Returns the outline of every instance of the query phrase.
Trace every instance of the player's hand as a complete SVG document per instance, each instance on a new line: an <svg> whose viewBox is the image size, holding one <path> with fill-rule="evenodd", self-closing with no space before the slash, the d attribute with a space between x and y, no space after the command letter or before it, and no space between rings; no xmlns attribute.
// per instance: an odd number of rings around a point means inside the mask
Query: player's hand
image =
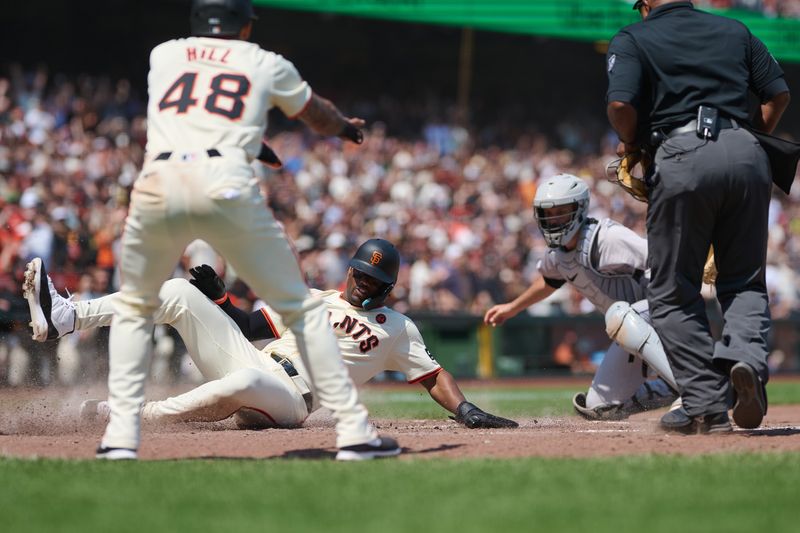
<svg viewBox="0 0 800 533"><path fill-rule="evenodd" d="M510 303L505 304L499 304L492 307L485 313L484 320L485 325L498 326L504 323L508 319L516 315Z"/></svg>
<svg viewBox="0 0 800 533"><path fill-rule="evenodd" d="M348 140L357 144L363 144L363 134L362 129L366 123L363 119L357 118L347 118L346 123L338 135L341 138Z"/></svg>
<svg viewBox="0 0 800 533"><path fill-rule="evenodd" d="M226 294L226 289L224 281L219 277L211 266L204 264L200 266L191 268L188 272L194 277L189 281L205 295L212 300L218 300Z"/></svg>
<svg viewBox="0 0 800 533"><path fill-rule="evenodd" d="M456 417L449 417L471 429L478 428L514 428L518 427L518 423L512 420L493 415L484 411L470 402L465 401L458 405Z"/></svg>

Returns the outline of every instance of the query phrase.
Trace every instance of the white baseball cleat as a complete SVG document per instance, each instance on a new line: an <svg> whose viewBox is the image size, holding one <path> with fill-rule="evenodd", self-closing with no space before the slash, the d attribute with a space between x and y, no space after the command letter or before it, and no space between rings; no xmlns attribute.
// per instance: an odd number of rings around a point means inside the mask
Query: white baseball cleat
<svg viewBox="0 0 800 533"><path fill-rule="evenodd" d="M33 330L32 338L39 342L56 339L75 330L76 315L74 303L58 294L40 258L35 258L25 266L26 268L23 285L23 293L28 303L31 317L30 324Z"/></svg>
<svg viewBox="0 0 800 533"><path fill-rule="evenodd" d="M79 413L80 419L86 422L105 421L109 418L110 412L110 408L107 401L93 399L89 399L81 403Z"/></svg>
<svg viewBox="0 0 800 533"><path fill-rule="evenodd" d="M336 456L336 460L343 461L353 461L370 460L375 458L395 456L401 454L401 449L396 440L390 437L379 437L367 443L340 448Z"/></svg>
<svg viewBox="0 0 800 533"><path fill-rule="evenodd" d="M102 445L97 448L95 457L98 459L107 460L134 460L138 459L137 449L106 447Z"/></svg>

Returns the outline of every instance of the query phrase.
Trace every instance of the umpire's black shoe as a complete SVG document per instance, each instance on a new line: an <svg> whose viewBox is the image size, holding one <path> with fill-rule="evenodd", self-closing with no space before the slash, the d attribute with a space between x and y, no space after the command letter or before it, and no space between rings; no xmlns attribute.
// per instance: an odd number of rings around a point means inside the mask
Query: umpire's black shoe
<svg viewBox="0 0 800 533"><path fill-rule="evenodd" d="M732 432L732 427L726 410L722 412L692 417L687 414L685 410L681 407L670 411L663 416L660 421L661 428L667 431L685 434L711 434Z"/></svg>
<svg viewBox="0 0 800 533"><path fill-rule="evenodd" d="M363 444L344 447L340 448L335 459L342 461L353 461L368 460L376 458L395 456L401 454L401 449L394 438L382 436Z"/></svg>
<svg viewBox="0 0 800 533"><path fill-rule="evenodd" d="M767 400L765 387L757 373L748 363L738 362L732 368L730 374L731 383L736 393L736 400L732 412L734 421L740 428L753 429L760 425L767 410Z"/></svg>

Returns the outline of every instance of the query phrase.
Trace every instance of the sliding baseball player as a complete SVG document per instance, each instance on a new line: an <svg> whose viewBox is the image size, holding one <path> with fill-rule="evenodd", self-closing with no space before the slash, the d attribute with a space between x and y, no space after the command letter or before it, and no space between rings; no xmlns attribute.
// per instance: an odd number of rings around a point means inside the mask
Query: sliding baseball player
<svg viewBox="0 0 800 533"><path fill-rule="evenodd" d="M180 333L194 362L208 382L186 393L164 400L145 403L142 410L143 419L185 421L216 421L233 415L241 428L297 427L320 406L306 369L298 352L297 339L269 306L250 314L236 308L228 298L223 282L210 266L204 265L191 270L193 280L173 279L163 284L159 295L162 302L155 315L156 323L169 324ZM466 400L451 374L442 368L429 353L417 328L410 319L386 306L384 301L395 285L400 262L399 254L392 244L382 239L371 239L362 244L350 261L344 291L312 291L324 301L348 371L354 383L361 384L387 369L405 372L409 383L420 383L435 401L452 413L455 420L471 428L493 428L516 427L516 422L487 413ZM51 306L48 311L32 304L30 313L46 315L53 329L50 338L56 338L75 330L83 330L110 324L116 294L92 300L72 302L57 294L48 278ZM107 403L90 399L82 407L82 416L88 418L105 417L109 411ZM263 350L256 349L249 341L273 339Z"/></svg>

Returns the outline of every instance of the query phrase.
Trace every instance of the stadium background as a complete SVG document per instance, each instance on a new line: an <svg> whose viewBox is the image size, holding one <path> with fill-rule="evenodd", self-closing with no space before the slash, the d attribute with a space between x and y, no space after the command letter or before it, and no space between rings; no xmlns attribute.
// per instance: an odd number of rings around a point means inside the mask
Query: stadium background
<svg viewBox="0 0 800 533"><path fill-rule="evenodd" d="M281 9L260 8L253 40L292 59L317 92L332 99L346 112L369 120L369 141L363 148L341 150L337 141L322 141L274 113L268 136L287 166L281 173L266 173L272 207L283 220L302 253L304 268L313 286L338 286L349 254L362 239L380 233L398 243L405 261L394 305L417 320L433 352L457 377L590 372L607 343L599 315L586 313L588 304L567 290L495 332L479 328L479 317L492 303L512 298L524 288L544 247L529 208L537 180L562 169L581 175L593 183L593 215L614 217L643 233L643 207L603 180L605 163L612 158L615 141L604 115L605 76L602 41L580 41ZM85 297L115 290L114 254L129 187L142 156L147 51L161 41L187 32L187 2L175 0L87 0L80 2L16 2L5 7L0 76L0 384L23 385L101 379L106 336L76 335L59 343L57 354L30 342L26 333L27 310L18 288L25 262L33 255L44 255L58 287ZM800 267L800 192L796 185L791 200L777 193L771 212L770 281L774 321L772 364L774 372L800 370L798 271ZM164 376L180 378L180 341L168 332L159 332L156 344ZM778 133L800 139L800 106L791 104ZM779 9L793 24L798 2L744 2L765 9L772 18ZM790 88L800 87L800 65L780 57ZM231 286L243 306L252 305L253 295L236 283Z"/></svg>

